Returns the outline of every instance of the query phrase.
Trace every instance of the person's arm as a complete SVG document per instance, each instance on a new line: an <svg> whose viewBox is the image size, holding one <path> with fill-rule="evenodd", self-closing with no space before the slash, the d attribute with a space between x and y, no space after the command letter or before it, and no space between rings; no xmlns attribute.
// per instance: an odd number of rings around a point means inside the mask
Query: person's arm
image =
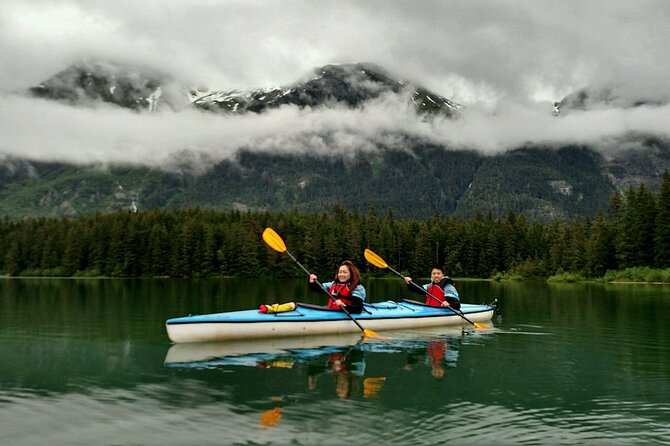
<svg viewBox="0 0 670 446"><path fill-rule="evenodd" d="M451 297L457 300L461 300L458 292L453 284L446 284L443 289L445 294L445 296Z"/></svg>
<svg viewBox="0 0 670 446"><path fill-rule="evenodd" d="M359 284L352 292L350 297L354 299L358 299L362 302L361 303L366 300L366 292L365 288L361 285Z"/></svg>
<svg viewBox="0 0 670 446"><path fill-rule="evenodd" d="M351 304L345 306L351 313L356 314L360 314L363 309L363 303L366 298L366 291L364 287L359 284L351 293L348 298L351 302Z"/></svg>
<svg viewBox="0 0 670 446"><path fill-rule="evenodd" d="M413 293L424 295L425 293L419 288L418 288L412 284L412 278L408 276L404 276L404 279L406 283L408 290Z"/></svg>
<svg viewBox="0 0 670 446"><path fill-rule="evenodd" d="M457 310L460 309L460 298L458 292L453 284L447 284L444 288L446 305L443 304L443 306L447 306Z"/></svg>
<svg viewBox="0 0 670 446"><path fill-rule="evenodd" d="M312 274L308 283L309 287L309 290L316 293L321 293L324 291L323 290L319 284L316 275ZM328 282L321 284L326 288L324 289L328 290L332 284L332 282ZM312 278L314 279L312 282Z"/></svg>

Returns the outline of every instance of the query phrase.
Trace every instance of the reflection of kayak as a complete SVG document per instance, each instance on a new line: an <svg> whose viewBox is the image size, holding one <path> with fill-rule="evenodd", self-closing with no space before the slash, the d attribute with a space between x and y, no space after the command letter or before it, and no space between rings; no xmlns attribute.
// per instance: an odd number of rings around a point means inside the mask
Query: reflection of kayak
<svg viewBox="0 0 670 446"><path fill-rule="evenodd" d="M165 359L165 364L179 364L203 362L218 358L229 357L241 357L251 355L257 355L277 357L298 350L322 349L327 346L335 349L352 347L362 338L356 333L346 333L348 334L325 336L312 336L285 338L272 338L193 343L181 343L172 345L167 352Z"/></svg>
<svg viewBox="0 0 670 446"><path fill-rule="evenodd" d="M438 341L443 342L448 341L450 345L459 345L464 333L461 327L443 327L445 328L420 329L409 331L391 331L393 338L381 341L376 339L367 342L357 333L295 337L253 339L195 343L182 343L174 344L168 349L164 362L169 367L206 368L221 366L245 366L258 367L262 365L269 367L281 367L287 364L306 363L324 356L356 350L379 353L392 353L420 351L422 355L426 353L431 342ZM458 346L454 352L458 356Z"/></svg>
<svg viewBox="0 0 670 446"><path fill-rule="evenodd" d="M350 320L344 312L330 310L323 307L299 303L294 310L280 313L261 313L257 310L247 310L173 318L166 321L167 336L174 342L179 343L218 341L236 339L248 339L287 336L301 336L358 332L359 328ZM414 301L404 300L400 302L390 301L373 304L365 304L365 312L354 316L367 330L398 330L416 328L468 324L463 318L449 309L428 306ZM460 311L472 322L485 322L492 318L495 308L490 305L462 304Z"/></svg>

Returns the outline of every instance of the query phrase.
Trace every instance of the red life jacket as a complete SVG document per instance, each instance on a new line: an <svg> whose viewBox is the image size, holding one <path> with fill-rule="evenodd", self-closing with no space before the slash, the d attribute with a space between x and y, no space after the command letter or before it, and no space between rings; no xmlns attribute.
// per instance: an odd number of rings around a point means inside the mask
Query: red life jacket
<svg viewBox="0 0 670 446"><path fill-rule="evenodd" d="M351 291L346 284L334 282L330 287L329 292L333 298L328 300L327 307L331 309L342 310L340 306L336 304L334 300L339 299L346 305L349 305L353 304L353 300L349 296L351 295Z"/></svg>
<svg viewBox="0 0 670 446"><path fill-rule="evenodd" d="M431 284L426 291L436 298L426 295L426 300L425 302L427 305L439 307L444 300L445 302L445 294L443 289L439 285ZM434 299L437 298L438 300Z"/></svg>

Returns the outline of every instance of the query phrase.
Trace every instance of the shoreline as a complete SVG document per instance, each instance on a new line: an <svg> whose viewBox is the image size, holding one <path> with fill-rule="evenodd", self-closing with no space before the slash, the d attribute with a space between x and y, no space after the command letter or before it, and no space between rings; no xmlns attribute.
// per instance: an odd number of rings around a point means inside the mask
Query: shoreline
<svg viewBox="0 0 670 446"><path fill-rule="evenodd" d="M593 283L623 285L629 284L650 285L670 285L670 282L656 281L629 281L623 280L605 281L601 278L581 280L565 281L550 281L549 278L502 278L498 279L492 278L462 278L456 277L452 279L456 282L540 282L559 284L564 284ZM168 276L134 277L92 276L20 276L0 275L0 280L32 279L39 280L57 279L62 280L133 280L152 279L172 280L170 279L185 280L220 279L236 279L239 277L231 276L191 277L172 277ZM391 276L387 277L373 277L369 278L390 280L395 278ZM430 278L418 278L422 281L428 282ZM292 277L292 279L300 279L301 277ZM278 280L287 278L276 278Z"/></svg>

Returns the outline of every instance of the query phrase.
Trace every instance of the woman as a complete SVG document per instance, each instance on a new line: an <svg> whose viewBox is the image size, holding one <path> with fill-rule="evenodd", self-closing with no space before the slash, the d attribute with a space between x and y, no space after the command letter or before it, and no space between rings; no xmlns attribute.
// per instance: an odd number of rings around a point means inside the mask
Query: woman
<svg viewBox="0 0 670 446"><path fill-rule="evenodd" d="M341 263L336 272L334 281L322 283L324 289L328 291L333 298L328 300L327 307L331 309L342 311L343 305L351 314L360 314L363 309L363 303L366 297L366 290L360 283L360 272L351 261L348 260ZM314 274L310 274L309 279L309 286L311 291L318 292L323 292L323 290L318 282L318 277Z"/></svg>

